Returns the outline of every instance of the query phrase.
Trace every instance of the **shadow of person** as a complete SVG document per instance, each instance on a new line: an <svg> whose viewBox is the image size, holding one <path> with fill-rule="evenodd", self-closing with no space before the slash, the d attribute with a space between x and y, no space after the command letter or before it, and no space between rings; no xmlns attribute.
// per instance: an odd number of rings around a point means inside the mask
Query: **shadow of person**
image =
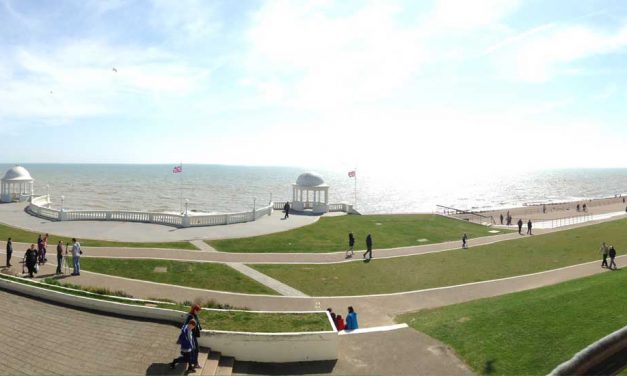
<svg viewBox="0 0 627 376"><path fill-rule="evenodd" d="M152 363L146 370L145 375L185 375L186 365L182 364L178 364L175 369L170 369L169 363Z"/></svg>
<svg viewBox="0 0 627 376"><path fill-rule="evenodd" d="M484 367L482 374L493 374L495 371L494 366L495 360L489 360L485 362Z"/></svg>

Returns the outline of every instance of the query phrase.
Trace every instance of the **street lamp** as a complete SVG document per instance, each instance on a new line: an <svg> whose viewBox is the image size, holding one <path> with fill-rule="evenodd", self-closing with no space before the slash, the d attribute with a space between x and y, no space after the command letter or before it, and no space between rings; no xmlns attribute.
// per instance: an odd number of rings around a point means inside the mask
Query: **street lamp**
<svg viewBox="0 0 627 376"><path fill-rule="evenodd" d="M188 215L188 211L189 199L185 199L185 215Z"/></svg>
<svg viewBox="0 0 627 376"><path fill-rule="evenodd" d="M64 202L65 198L63 194L61 197L61 211L65 210L64 209Z"/></svg>
<svg viewBox="0 0 627 376"><path fill-rule="evenodd" d="M254 197L253 198L253 220L256 220L256 199L258 198Z"/></svg>

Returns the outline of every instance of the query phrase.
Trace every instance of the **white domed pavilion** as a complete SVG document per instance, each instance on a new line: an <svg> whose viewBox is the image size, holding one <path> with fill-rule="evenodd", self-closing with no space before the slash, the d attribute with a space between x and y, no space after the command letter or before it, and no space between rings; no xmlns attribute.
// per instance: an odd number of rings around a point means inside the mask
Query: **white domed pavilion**
<svg viewBox="0 0 627 376"><path fill-rule="evenodd" d="M312 212L320 214L328 212L329 208L328 203L328 194L329 186L325 184L324 180L321 175L313 172L307 172L298 176L296 183L292 185L293 189L292 208L297 211L302 211L310 208Z"/></svg>
<svg viewBox="0 0 627 376"><path fill-rule="evenodd" d="M15 166L6 171L6 172L0 181L0 202L11 202L28 200L34 193L34 185L33 187L34 180L26 169L21 166Z"/></svg>

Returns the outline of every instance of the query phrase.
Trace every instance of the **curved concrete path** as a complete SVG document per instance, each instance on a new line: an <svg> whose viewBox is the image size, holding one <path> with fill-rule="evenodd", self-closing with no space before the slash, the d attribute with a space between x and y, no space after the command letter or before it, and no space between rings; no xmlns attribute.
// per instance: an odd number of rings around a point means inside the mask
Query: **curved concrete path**
<svg viewBox="0 0 627 376"><path fill-rule="evenodd" d="M218 239L248 237L284 231L314 223L318 220L320 216L308 215L290 215L290 219L284 220L282 213L276 212L269 216L264 216L253 222L219 226L180 228L154 224L106 221L51 221L33 216L25 212L26 203L12 203L10 204L0 204L0 222L10 226L16 227L36 232L56 234L70 237L117 241L142 242L157 242L184 241L202 239ZM340 215L344 213L331 213L327 215Z"/></svg>

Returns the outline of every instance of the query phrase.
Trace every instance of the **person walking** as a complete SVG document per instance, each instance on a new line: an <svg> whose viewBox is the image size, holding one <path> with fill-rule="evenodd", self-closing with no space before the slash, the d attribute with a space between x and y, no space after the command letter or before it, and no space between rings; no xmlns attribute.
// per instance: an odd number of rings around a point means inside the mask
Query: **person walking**
<svg viewBox="0 0 627 376"><path fill-rule="evenodd" d="M285 214L283 219L285 219L289 218L290 205L288 200L284 205L283 210Z"/></svg>
<svg viewBox="0 0 627 376"><path fill-rule="evenodd" d="M354 330L359 328L358 324L357 315L352 306L348 306L348 313L346 317L345 331L346 330Z"/></svg>
<svg viewBox="0 0 627 376"><path fill-rule="evenodd" d="M34 273L36 273L36 267L38 260L38 254L34 244L31 244L30 248L25 252L24 259L24 263L26 266L28 270L29 275L32 279L34 277Z"/></svg>
<svg viewBox="0 0 627 376"><path fill-rule="evenodd" d="M500 215L500 224L503 225L503 221L504 217L502 213Z"/></svg>
<svg viewBox="0 0 627 376"><path fill-rule="evenodd" d="M12 238L9 237L7 241L6 248L6 267L10 267L13 265L10 263L13 251Z"/></svg>
<svg viewBox="0 0 627 376"><path fill-rule="evenodd" d="M467 235L468 234L464 233L462 239L462 247L463 249L467 249L468 248L467 241Z"/></svg>
<svg viewBox="0 0 627 376"><path fill-rule="evenodd" d="M43 239L43 256L44 262L46 262L48 261L46 256L47 252L47 248L48 244L49 235L50 234L46 233Z"/></svg>
<svg viewBox="0 0 627 376"><path fill-rule="evenodd" d="M196 326L196 322L192 319L187 323L182 326L177 342L180 346L180 350L181 356L173 360L170 364L170 369L175 369L177 363L187 363L187 368L186 372L191 373L196 372L191 362L192 353L194 350L194 343L192 335L193 330Z"/></svg>
<svg viewBox="0 0 627 376"><path fill-rule="evenodd" d="M527 235L532 235L532 221L529 219L527 223Z"/></svg>
<svg viewBox="0 0 627 376"><path fill-rule="evenodd" d="M44 258L44 253L43 238L41 234L38 236L37 243L38 262L39 264L43 264L45 263Z"/></svg>
<svg viewBox="0 0 627 376"><path fill-rule="evenodd" d="M615 248L612 246L610 246L609 250L609 254L610 260L609 269L612 269L612 265L615 271L617 268L617 266L615 262L616 252Z"/></svg>
<svg viewBox="0 0 627 376"><path fill-rule="evenodd" d="M57 254L57 266L56 273L57 275L62 274L62 266L64 262L63 257L63 242L64 241L60 240L59 241L56 248Z"/></svg>
<svg viewBox="0 0 627 376"><path fill-rule="evenodd" d="M192 331L193 349L190 359L190 363L193 367L198 368L200 367L198 360L199 349L198 342L198 338L200 337L202 328L199 320L198 315L202 308L199 304L194 304L191 308L188 314L186 319L185 324L189 324L191 321L195 321L196 325L194 327Z"/></svg>
<svg viewBox="0 0 627 376"><path fill-rule="evenodd" d="M368 234L366 238L366 243L367 251L363 254L363 258L365 259L367 254L369 256L368 259L369 260L373 259L372 258L372 239L371 234Z"/></svg>
<svg viewBox="0 0 627 376"><path fill-rule="evenodd" d="M603 267L607 268L608 267L607 258L609 253L609 249L605 242L603 242L600 249L600 252L602 256L602 263L601 265L602 269Z"/></svg>
<svg viewBox="0 0 627 376"><path fill-rule="evenodd" d="M355 240L354 236L352 232L349 232L348 237L348 243L349 247L347 251L346 252L346 258L349 258L353 256L354 254L354 248ZM349 254L350 251L350 256Z"/></svg>
<svg viewBox="0 0 627 376"><path fill-rule="evenodd" d="M517 223L518 227L518 231L519 235L522 235L522 229L523 223L522 219L518 219L520 220Z"/></svg>
<svg viewBox="0 0 627 376"><path fill-rule="evenodd" d="M80 257L83 253L81 249L80 243L74 238L72 240L72 249L73 269L73 273L70 275L76 276L80 276Z"/></svg>

